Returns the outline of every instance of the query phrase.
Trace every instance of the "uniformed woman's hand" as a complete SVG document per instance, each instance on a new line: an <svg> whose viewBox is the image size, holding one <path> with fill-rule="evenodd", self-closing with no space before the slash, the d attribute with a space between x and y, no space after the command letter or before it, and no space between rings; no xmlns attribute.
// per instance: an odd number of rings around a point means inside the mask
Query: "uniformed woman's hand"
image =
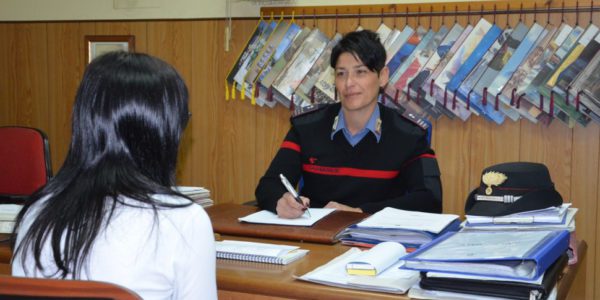
<svg viewBox="0 0 600 300"><path fill-rule="evenodd" d="M348 211L354 212L358 212L362 213L363 212L362 209L358 208L351 207L346 205L342 204L332 201L331 201L324 207L327 208L333 208L337 210Z"/></svg>
<svg viewBox="0 0 600 300"><path fill-rule="evenodd" d="M305 211L309 206L310 202L310 199L305 197L300 197L304 204L304 205L298 203L292 195L288 192L287 192L278 200L276 210L279 217L284 218L292 219L297 218L303 215Z"/></svg>

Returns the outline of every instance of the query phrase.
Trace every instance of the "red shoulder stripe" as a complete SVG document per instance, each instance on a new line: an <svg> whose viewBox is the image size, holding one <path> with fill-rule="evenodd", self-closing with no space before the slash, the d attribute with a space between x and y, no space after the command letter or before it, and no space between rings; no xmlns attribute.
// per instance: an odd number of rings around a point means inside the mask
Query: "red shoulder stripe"
<svg viewBox="0 0 600 300"><path fill-rule="evenodd" d="M422 154L413 158L410 159L403 164L401 168L402 169L406 168L409 165L415 161L419 159L426 158L431 158L435 159L437 157L433 154L431 154L425 153L427 154Z"/></svg>
<svg viewBox="0 0 600 300"><path fill-rule="evenodd" d="M392 179L398 176L399 171L372 170L364 169L351 168L341 167L331 167L308 164L303 164L303 171L316 174L334 176L340 176L359 177L363 178L386 179Z"/></svg>
<svg viewBox="0 0 600 300"><path fill-rule="evenodd" d="M292 150L299 152L301 152L300 144L299 146L298 144L288 141L284 141L281 145L280 149L281 148L284 148Z"/></svg>

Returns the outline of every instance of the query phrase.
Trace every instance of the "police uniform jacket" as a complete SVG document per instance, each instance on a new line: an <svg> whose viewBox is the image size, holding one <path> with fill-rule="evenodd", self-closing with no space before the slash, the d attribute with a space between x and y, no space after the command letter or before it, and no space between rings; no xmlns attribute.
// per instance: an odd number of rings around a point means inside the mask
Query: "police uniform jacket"
<svg viewBox="0 0 600 300"><path fill-rule="evenodd" d="M425 130L404 118L399 112L380 104L380 139L378 143L376 137L371 131L354 147L350 145L341 131L331 137L335 120L341 108L341 104L337 103L291 118L291 127L266 173L260 180L255 193L260 208L276 212L277 202L286 191L279 178L279 174L284 174L294 186L301 180L300 195L310 198L310 207L322 207L331 201L362 209L365 213L374 213L386 207L440 213L442 209L442 194L439 168L433 151L428 144Z"/></svg>

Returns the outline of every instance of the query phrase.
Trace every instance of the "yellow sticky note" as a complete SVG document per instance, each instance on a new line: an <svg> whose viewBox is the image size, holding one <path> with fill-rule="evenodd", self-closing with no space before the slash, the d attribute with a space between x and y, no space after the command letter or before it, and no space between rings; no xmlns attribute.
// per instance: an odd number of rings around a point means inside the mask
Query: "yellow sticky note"
<svg viewBox="0 0 600 300"><path fill-rule="evenodd" d="M375 269L346 269L347 273L347 274L352 275L372 276L374 276L378 275L375 273L377 273Z"/></svg>

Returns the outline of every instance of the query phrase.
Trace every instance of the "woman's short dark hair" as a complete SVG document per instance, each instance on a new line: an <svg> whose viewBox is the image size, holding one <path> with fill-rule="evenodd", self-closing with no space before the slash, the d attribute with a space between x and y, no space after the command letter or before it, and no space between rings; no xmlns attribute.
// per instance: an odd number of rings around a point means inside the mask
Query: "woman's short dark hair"
<svg viewBox="0 0 600 300"><path fill-rule="evenodd" d="M36 268L42 269L40 257L45 241L50 240L58 275L64 278L70 273L77 277L99 231L110 219L117 203L124 204L120 197L124 196L138 201L141 206L148 207L156 211L157 207L172 207L187 206L162 203L152 198L151 194L168 194L182 196L171 188L175 183L175 172L179 142L189 117L187 88L182 78L173 67L159 59L145 54L121 52L112 52L94 59L86 69L77 92L72 117L72 138L68 154L62 167L54 178L26 202L18 217L14 232L16 233L27 210L42 198L48 198L41 206L38 214L27 232L21 232L24 236L15 253L20 250L24 264L27 250L35 256Z"/></svg>
<svg viewBox="0 0 600 300"><path fill-rule="evenodd" d="M386 53L384 48L377 33L369 30L364 30L360 31L354 31L346 34L332 50L330 62L331 67L335 68L339 57L343 53L350 53L359 60L369 69L378 73L382 70L385 65L386 57Z"/></svg>

